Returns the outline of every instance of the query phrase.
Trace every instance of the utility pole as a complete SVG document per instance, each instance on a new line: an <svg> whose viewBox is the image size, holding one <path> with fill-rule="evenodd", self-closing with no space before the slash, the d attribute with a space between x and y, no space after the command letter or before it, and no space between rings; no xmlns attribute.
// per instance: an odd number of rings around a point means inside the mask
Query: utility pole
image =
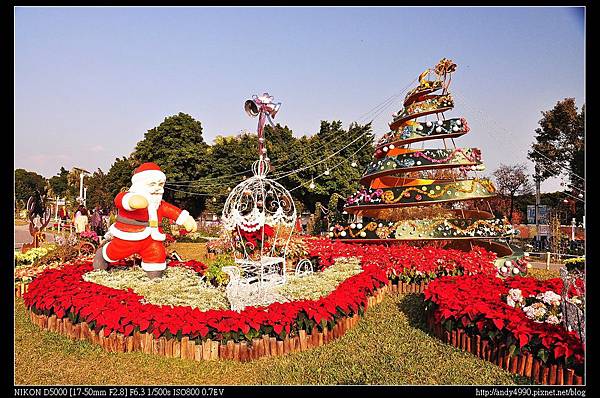
<svg viewBox="0 0 600 398"><path fill-rule="evenodd" d="M84 191L84 177L88 176L92 176L92 174L85 170L80 168L75 167L74 170L80 172L79 197L78 195L77 201L85 206L85 197L86 195Z"/></svg>
<svg viewBox="0 0 600 398"><path fill-rule="evenodd" d="M540 195L540 190L541 180L538 168L536 164L535 170L535 174L534 178L536 186L535 218L536 228L536 240L539 244L540 241L539 222L539 217Z"/></svg>
<svg viewBox="0 0 600 398"><path fill-rule="evenodd" d="M84 174L82 171L80 174L79 195L78 198L82 200L83 198L83 186Z"/></svg>

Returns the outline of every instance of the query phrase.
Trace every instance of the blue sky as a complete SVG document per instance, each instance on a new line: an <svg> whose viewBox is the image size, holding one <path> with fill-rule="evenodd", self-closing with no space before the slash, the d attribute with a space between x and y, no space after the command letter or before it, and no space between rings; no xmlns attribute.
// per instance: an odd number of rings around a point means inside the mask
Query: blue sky
<svg viewBox="0 0 600 398"><path fill-rule="evenodd" d="M115 158L128 155L147 130L160 124L165 117L184 111L202 122L205 140L211 142L218 135L232 135L244 130L255 131L256 121L242 112L245 98L267 91L284 104L275 120L290 127L297 136L317 133L321 120L341 120L345 126L356 120L391 96L398 94L425 69L446 56L459 64L451 85L457 107L446 116L465 116L473 130L456 141L456 145L481 147L488 175L501 163L529 162L525 159L542 111L551 109L558 100L573 96L580 107L584 102L584 12L582 8L395 7L391 8L273 8L67 7L16 7L15 12L15 168L23 167L49 177L56 174L61 166L108 170ZM385 133L392 114L401 108L402 95L373 121L377 136ZM542 191L561 189L558 180L543 182Z"/></svg>

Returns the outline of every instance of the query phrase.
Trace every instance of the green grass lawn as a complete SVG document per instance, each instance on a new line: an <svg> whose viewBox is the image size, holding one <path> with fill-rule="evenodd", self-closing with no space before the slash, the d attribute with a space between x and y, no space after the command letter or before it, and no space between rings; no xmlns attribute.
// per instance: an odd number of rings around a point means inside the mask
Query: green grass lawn
<svg viewBox="0 0 600 398"><path fill-rule="evenodd" d="M206 256L207 252L205 243L195 243L175 242L168 247L168 250L174 250L180 255L183 260L192 260L205 261Z"/></svg>
<svg viewBox="0 0 600 398"><path fill-rule="evenodd" d="M197 362L138 353L109 353L87 342L74 342L54 333L40 331L28 318L22 299L16 299L15 314L15 384L39 385L66 384L95 385L184 385L207 384L215 385L236 384L242 385L261 384L291 385L314 384L358 384L413 385L448 384L475 385L479 384L494 385L518 384L523 380L490 363L445 344L424 332L423 305L421 297L415 294L392 295L386 297L383 303L370 308L358 325L341 338L327 345L304 352L276 358L264 358L247 364L230 361L210 362Z"/></svg>

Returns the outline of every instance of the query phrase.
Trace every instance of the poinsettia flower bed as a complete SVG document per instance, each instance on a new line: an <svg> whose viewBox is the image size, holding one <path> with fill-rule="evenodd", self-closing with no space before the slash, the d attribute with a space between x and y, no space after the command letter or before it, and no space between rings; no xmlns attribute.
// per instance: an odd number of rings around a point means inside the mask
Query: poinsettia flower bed
<svg viewBox="0 0 600 398"><path fill-rule="evenodd" d="M501 279L490 275L481 274L468 276L444 277L431 282L424 291L427 309L431 322L430 327L440 326L438 335L444 330L454 334L457 330L468 338L476 336L494 349L503 348L505 353L513 357L530 354L544 366L557 366L573 370L581 376L583 370L584 354L584 346L576 333L567 331L561 324L554 324L538 320L514 304L514 298L535 296L543 299L556 297L555 293L562 291L562 280L557 278L543 281L519 276L505 279Z"/></svg>
<svg viewBox="0 0 600 398"><path fill-rule="evenodd" d="M320 331L333 328L340 319L363 313L370 296L387 282L386 274L377 266L364 266L362 272L340 283L332 293L318 300L304 300L285 303L274 303L266 307L247 307L239 313L231 310L216 310L202 311L185 306L170 307L139 302L144 298L130 290L124 291L84 281L82 276L93 269L90 261L76 261L64 266L62 270L47 270L30 284L29 290L24 296L24 302L34 313L49 316L54 314L59 318L67 318L74 324L85 322L96 332L102 331L105 337L116 331L126 337L136 332L148 333L157 338L163 337L180 339L185 337L191 340L249 341L261 335L283 339L289 336L297 336L302 330L309 333L314 329ZM170 265L175 266L187 266L201 273L206 267L197 261Z"/></svg>
<svg viewBox="0 0 600 398"><path fill-rule="evenodd" d="M404 244L387 246L383 245L365 245L335 241L327 239L306 239L308 256L318 258L319 268L323 269L333 264L336 257L360 257L364 266L371 265L377 266L386 272L387 277L395 284L400 281L408 283L426 283L441 276L451 275L496 274L497 270L494 264L496 254L476 246L471 251L467 252L454 249L445 249L429 246L421 248Z"/></svg>

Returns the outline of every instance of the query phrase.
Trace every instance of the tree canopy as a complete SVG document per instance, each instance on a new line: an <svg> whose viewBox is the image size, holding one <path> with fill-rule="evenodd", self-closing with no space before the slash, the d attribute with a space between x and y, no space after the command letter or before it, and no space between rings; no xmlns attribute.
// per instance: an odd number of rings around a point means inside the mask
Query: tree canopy
<svg viewBox="0 0 600 398"><path fill-rule="evenodd" d="M167 181L171 183L196 180L205 175L210 165L204 161L208 147L202 136L202 126L200 122L194 119L189 114L181 113L165 118L160 125L147 131L142 141L138 142L132 156L136 166L145 162L156 162L167 175ZM164 196L167 201L176 201L180 203L194 215L198 215L204 208L204 198L185 195L173 190L166 190Z"/></svg>
<svg viewBox="0 0 600 398"><path fill-rule="evenodd" d="M543 180L555 176L566 175L572 184L580 188L584 185L580 177L584 177L584 138L585 104L579 113L574 98L566 98L555 105L553 109L541 112L543 116L539 123L540 127L535 130L536 137L528 156L537 166Z"/></svg>
<svg viewBox="0 0 600 398"><path fill-rule="evenodd" d="M91 177L88 177L86 182L87 190L87 197L86 204L89 209L95 208L96 206L100 206L102 208L106 208L111 206L114 198L108 182L108 175L103 172L99 167L96 172L93 173Z"/></svg>
<svg viewBox="0 0 600 398"><path fill-rule="evenodd" d="M36 189L43 196L46 192L46 179L42 176L34 172L19 168L15 170L14 174L15 182L15 201L23 201L26 203L29 197L35 194Z"/></svg>
<svg viewBox="0 0 600 398"><path fill-rule="evenodd" d="M292 195L303 202L309 211L315 212L317 202L327 204L334 193L348 196L359 187L358 180L371 158L374 150L373 145L373 137L370 124L365 125L351 124L347 130L343 129L340 121L322 121L319 132L311 137L301 137L293 148L292 163L287 166L288 172L284 172L280 182L288 189L294 189ZM312 182L315 188L310 188Z"/></svg>
<svg viewBox="0 0 600 398"><path fill-rule="evenodd" d="M131 184L131 179L135 166L135 162L132 158L123 157L121 158L116 158L114 163L111 166L107 174L106 183L110 193L113 198L123 189L129 187Z"/></svg>
<svg viewBox="0 0 600 398"><path fill-rule="evenodd" d="M501 195L508 197L510 205L507 212L509 221L512 223L513 219L514 199L517 194L527 194L531 193L532 189L529 179L526 165L522 164L510 165L501 164L494 172L493 175L495 178L498 191Z"/></svg>
<svg viewBox="0 0 600 398"><path fill-rule="evenodd" d="M246 178L250 177L252 164L258 159L258 137L251 133L217 137L211 146L205 142L201 123L185 113L180 113L165 118L161 124L147 131L130 156L115 159L106 175L100 168L90 177L86 177L85 184L88 188L88 207L109 205L121 189L130 187L133 170L143 162L155 162L164 170L167 180L164 198L196 216L206 209L216 213L220 212L230 190ZM346 197L358 188L358 179L374 153L371 124L361 125L354 123L344 129L341 121L322 121L318 132L310 136L295 137L291 129L279 124L265 126L264 133L268 157L271 163L269 177L276 180L290 191L299 208L314 212L330 202L332 195ZM79 187L79 175L61 168L57 176L51 178L52 189L56 194L76 197Z"/></svg>
<svg viewBox="0 0 600 398"><path fill-rule="evenodd" d="M48 181L53 195L58 196L62 198L66 196L68 192L69 186L68 179L69 171L65 169L62 165L58 174L52 177Z"/></svg>
<svg viewBox="0 0 600 398"><path fill-rule="evenodd" d="M542 180L552 177L565 176L569 179L569 186L576 197L583 193L585 186L585 106L584 104L579 112L574 98L566 98L558 102L552 110L542 112L543 117L539 122L540 127L535 130L536 137L528 156L535 164ZM573 199L576 203L577 218L582 218L584 211L583 200Z"/></svg>

